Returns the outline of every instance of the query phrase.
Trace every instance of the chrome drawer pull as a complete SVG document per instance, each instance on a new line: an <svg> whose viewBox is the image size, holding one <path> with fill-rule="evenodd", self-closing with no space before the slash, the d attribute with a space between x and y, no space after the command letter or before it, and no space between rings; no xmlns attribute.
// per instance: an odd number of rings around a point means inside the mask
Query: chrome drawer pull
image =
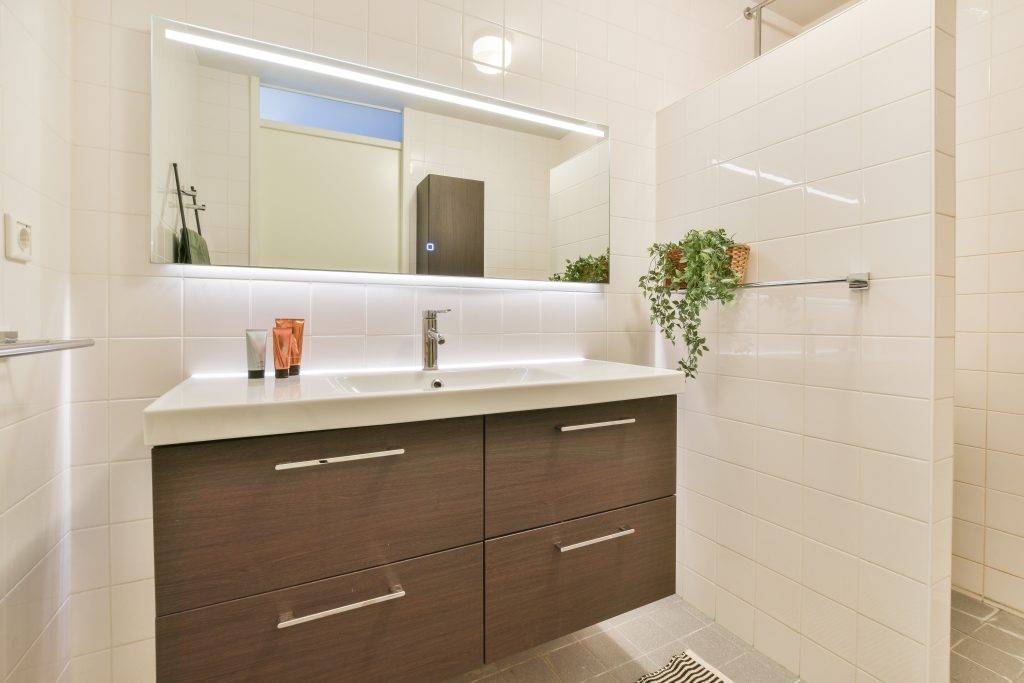
<svg viewBox="0 0 1024 683"><path fill-rule="evenodd" d="M592 539L564 546L559 543L554 544L557 549L562 553L625 536L636 533L634 528L621 527L618 532Z"/></svg>
<svg viewBox="0 0 1024 683"><path fill-rule="evenodd" d="M593 429L637 423L635 418L624 419L584 424L562 426L558 427L561 432L567 432Z"/></svg>
<svg viewBox="0 0 1024 683"><path fill-rule="evenodd" d="M349 462L405 454L405 449L396 449L373 452L313 460L282 463L276 465L274 469L279 471L284 470L330 464Z"/></svg>
<svg viewBox="0 0 1024 683"><path fill-rule="evenodd" d="M290 614L281 615L277 628L282 629L350 611L404 597L406 593L399 584L391 587L391 592L385 595L376 597L324 611L300 617L290 618Z"/></svg>

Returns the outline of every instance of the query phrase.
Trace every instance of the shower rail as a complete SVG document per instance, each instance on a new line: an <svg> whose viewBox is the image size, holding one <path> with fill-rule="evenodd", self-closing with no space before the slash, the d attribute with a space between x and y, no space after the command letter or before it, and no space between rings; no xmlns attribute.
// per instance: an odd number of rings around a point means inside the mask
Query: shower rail
<svg viewBox="0 0 1024 683"><path fill-rule="evenodd" d="M18 341L16 332L0 332L0 358L11 357L93 346L95 343L93 339L86 338L70 339L58 339L30 340Z"/></svg>

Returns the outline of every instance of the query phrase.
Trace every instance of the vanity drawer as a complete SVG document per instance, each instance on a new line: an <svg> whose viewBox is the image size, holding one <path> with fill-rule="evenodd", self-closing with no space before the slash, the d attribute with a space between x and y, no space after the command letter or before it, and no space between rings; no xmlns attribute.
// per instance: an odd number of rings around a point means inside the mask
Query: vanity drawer
<svg viewBox="0 0 1024 683"><path fill-rule="evenodd" d="M153 449L155 576L157 614L164 615L252 595L480 541L483 528L483 433L481 417L466 418L160 447Z"/></svg>
<svg viewBox="0 0 1024 683"><path fill-rule="evenodd" d="M675 496L605 513L485 541L485 627L486 661L493 661L567 634L674 593L675 587Z"/></svg>
<svg viewBox="0 0 1024 683"><path fill-rule="evenodd" d="M157 671L160 683L211 681L442 681L482 665L482 544L478 544L217 605L158 618L156 623Z"/></svg>
<svg viewBox="0 0 1024 683"><path fill-rule="evenodd" d="M645 399L486 416L486 534L488 538L675 494L676 400L674 395Z"/></svg>

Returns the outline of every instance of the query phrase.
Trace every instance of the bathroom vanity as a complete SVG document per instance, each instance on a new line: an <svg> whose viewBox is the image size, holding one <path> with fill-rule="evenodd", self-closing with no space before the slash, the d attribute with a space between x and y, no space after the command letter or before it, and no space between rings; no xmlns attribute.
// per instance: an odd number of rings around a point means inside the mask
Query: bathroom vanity
<svg viewBox="0 0 1024 683"><path fill-rule="evenodd" d="M153 447L157 670L160 681L293 680L445 680L674 593L675 585L676 396L683 379L673 371L593 361L574 361L520 367L299 377L276 382L233 378L190 378L145 411L146 439Z"/></svg>

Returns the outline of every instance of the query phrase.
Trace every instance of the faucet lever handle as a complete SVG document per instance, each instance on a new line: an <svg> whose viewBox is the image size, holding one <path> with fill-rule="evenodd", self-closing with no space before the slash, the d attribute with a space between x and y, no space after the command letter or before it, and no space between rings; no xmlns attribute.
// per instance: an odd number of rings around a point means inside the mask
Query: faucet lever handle
<svg viewBox="0 0 1024 683"><path fill-rule="evenodd" d="M437 315L443 313L448 313L452 311L449 307L445 309L424 309L422 312L424 319L436 318Z"/></svg>

